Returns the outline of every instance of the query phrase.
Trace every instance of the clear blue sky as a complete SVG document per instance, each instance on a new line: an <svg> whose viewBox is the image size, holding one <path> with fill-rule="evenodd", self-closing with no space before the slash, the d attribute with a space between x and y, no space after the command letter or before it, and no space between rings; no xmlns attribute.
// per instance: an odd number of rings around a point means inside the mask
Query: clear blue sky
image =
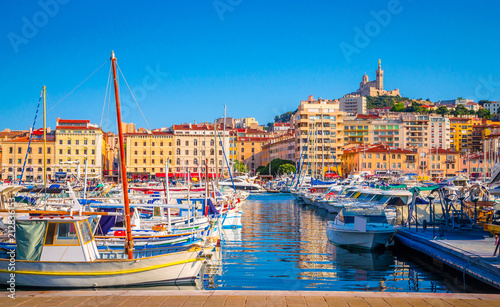
<svg viewBox="0 0 500 307"><path fill-rule="evenodd" d="M499 1L455 1L401 0L399 5L389 11L393 1L267 1L260 0L180 1L65 1L56 8L49 6L49 14L35 1L3 1L0 23L0 88L2 95L0 128L25 129L31 125L42 84L47 86L48 110L109 58L111 50L115 50L119 64L130 86L136 89L141 107L152 128L169 126L175 123L210 121L223 115L223 104L227 105L229 117L255 117L262 125L272 120L274 116L295 108L309 95L332 99L356 90L365 71L373 80L379 57L385 72L385 89L399 88L403 96L412 98L451 99L459 96L478 99L500 100L500 30L498 22ZM55 118L87 119L100 124L109 68L107 62L98 72L48 113L49 125L55 128ZM146 127L145 123L122 80L121 91L125 106L122 120ZM356 41L356 27L369 37L369 41ZM388 11L383 20L379 22L370 12ZM348 58L341 48L348 45L357 49ZM113 105L109 114L110 130L114 127L115 115ZM163 73L148 79L157 67Z"/></svg>

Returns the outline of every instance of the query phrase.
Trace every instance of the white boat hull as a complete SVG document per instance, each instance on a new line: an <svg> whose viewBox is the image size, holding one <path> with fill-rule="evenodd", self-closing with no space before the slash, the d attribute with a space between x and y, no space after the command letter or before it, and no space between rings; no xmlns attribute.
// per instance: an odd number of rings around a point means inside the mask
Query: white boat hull
<svg viewBox="0 0 500 307"><path fill-rule="evenodd" d="M188 282L194 280L200 272L205 258L200 256L201 248L190 251L180 252L158 256L131 260L101 260L89 262L57 262L15 261L15 272L8 270L9 260L0 260L0 281L4 284L10 280L10 274L15 273L15 285L27 287L62 288L82 288L126 286Z"/></svg>
<svg viewBox="0 0 500 307"><path fill-rule="evenodd" d="M327 236L329 241L334 244L341 246L352 247L366 249L374 249L384 247L388 242L394 233L394 230L387 231L383 231L363 232L352 230L341 230L341 231L330 228L327 231Z"/></svg>

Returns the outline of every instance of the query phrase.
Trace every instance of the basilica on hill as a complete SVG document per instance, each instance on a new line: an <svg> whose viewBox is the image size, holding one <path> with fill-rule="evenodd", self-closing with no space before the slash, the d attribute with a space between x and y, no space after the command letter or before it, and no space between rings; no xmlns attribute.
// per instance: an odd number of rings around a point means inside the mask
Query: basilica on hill
<svg viewBox="0 0 500 307"><path fill-rule="evenodd" d="M381 68L381 62L379 58L379 63L378 68L376 71L376 80L372 81L369 81L369 77L366 73L363 75L362 82L360 82L360 86L358 90L349 94L348 96L396 96L400 95L399 90L400 89L396 89L391 91L387 91L383 90L383 76L384 72Z"/></svg>

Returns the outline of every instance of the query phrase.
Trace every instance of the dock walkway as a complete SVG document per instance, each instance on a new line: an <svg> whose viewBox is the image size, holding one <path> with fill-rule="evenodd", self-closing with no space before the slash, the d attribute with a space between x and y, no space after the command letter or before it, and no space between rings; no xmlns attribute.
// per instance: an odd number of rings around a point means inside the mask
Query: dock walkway
<svg viewBox="0 0 500 307"><path fill-rule="evenodd" d="M211 291L171 290L101 290L93 291L18 291L15 299L6 298L7 292L0 299L0 306L93 306L174 306L202 306L206 307L233 306L329 306L386 306L442 306L449 307L453 306L466 307L478 306L483 307L500 306L500 295L490 294L430 293L399 293L377 292L329 292L307 291L227 291L223 290Z"/></svg>
<svg viewBox="0 0 500 307"><path fill-rule="evenodd" d="M410 229L401 227L397 227L396 240L406 246L423 253L445 264L469 275L500 290L500 256L493 256L495 239L488 236L487 232L475 231L455 230L445 232L443 236L439 237L439 229L435 229L436 239L433 239L433 231L432 227L428 228L424 231L421 227L416 231L415 227Z"/></svg>

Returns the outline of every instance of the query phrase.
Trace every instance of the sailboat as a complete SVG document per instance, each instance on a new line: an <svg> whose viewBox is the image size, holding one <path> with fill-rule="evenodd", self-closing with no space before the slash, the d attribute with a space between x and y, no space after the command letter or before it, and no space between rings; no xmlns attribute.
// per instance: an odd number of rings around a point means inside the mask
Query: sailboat
<svg viewBox="0 0 500 307"><path fill-rule="evenodd" d="M80 211L78 215L66 214L49 214L34 216L17 217L15 224L17 249L3 255L4 259L0 259L0 283L7 284L15 282L15 286L62 288L77 288L129 286L191 281L197 277L207 256L213 248L203 248L197 245L182 247L134 251L134 247L131 230L130 211L125 163L124 141L121 124L118 125L121 174L126 227L126 239L123 253L119 251L99 252L91 228L91 216ZM116 72L116 57L112 50L111 61L113 71L117 118L117 122L121 123L121 115Z"/></svg>

